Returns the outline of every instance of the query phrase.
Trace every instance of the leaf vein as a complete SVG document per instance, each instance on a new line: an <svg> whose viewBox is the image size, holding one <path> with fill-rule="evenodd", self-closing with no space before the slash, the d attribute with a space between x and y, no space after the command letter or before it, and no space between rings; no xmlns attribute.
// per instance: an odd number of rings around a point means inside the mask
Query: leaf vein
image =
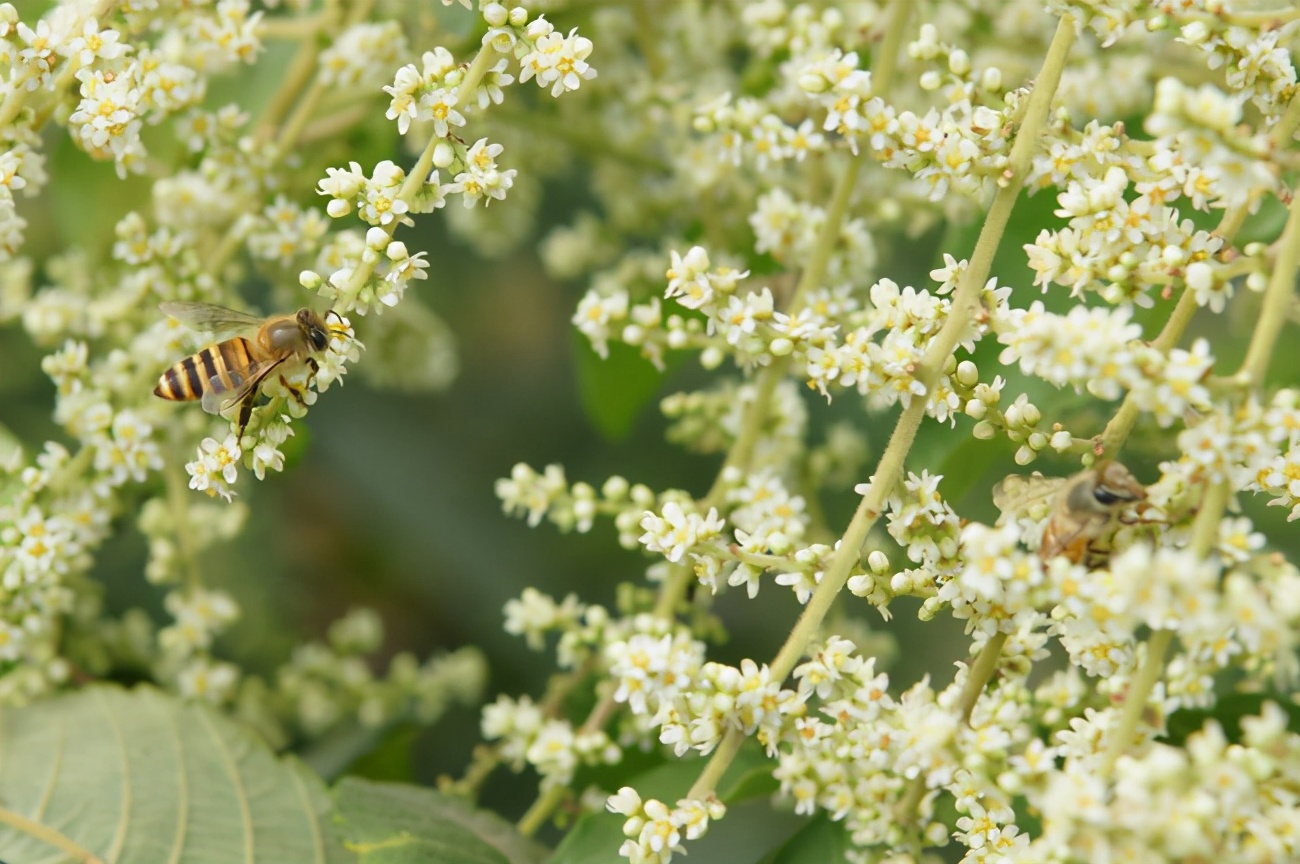
<svg viewBox="0 0 1300 864"><path fill-rule="evenodd" d="M189 825L189 793L187 765L178 722L178 714L175 710L166 712L168 727L172 734L172 741L176 757L177 785L177 823L171 852L168 858L168 864L178 864L184 852L184 845Z"/></svg>
<svg viewBox="0 0 1300 864"><path fill-rule="evenodd" d="M130 824L130 810L132 802L133 792L131 785L131 769L129 755L123 730L110 702L107 690L98 688L94 691L117 741L121 767L121 784L120 815L115 834L105 857L108 862L118 862L124 848Z"/></svg>
<svg viewBox="0 0 1300 864"><path fill-rule="evenodd" d="M244 851L243 860L249 864L254 864L255 842L252 817L246 791L243 786L239 773L238 765L225 740L214 726L209 715L203 711L195 711L209 735L213 740L226 770L233 789L243 825L243 841Z"/></svg>
<svg viewBox="0 0 1300 864"><path fill-rule="evenodd" d="M298 771L293 769L291 776L295 789L301 802L310 828L314 854L313 860L317 862L325 862L325 853L321 828L307 790Z"/></svg>

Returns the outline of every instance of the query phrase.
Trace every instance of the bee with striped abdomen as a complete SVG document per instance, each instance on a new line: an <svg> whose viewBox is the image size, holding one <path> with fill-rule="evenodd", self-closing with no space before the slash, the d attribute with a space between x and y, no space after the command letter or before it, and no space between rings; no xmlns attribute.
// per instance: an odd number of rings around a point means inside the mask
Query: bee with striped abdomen
<svg viewBox="0 0 1300 864"><path fill-rule="evenodd" d="M162 374L154 390L155 396L174 401L200 400L204 411L219 415L238 403L237 437L242 437L260 388L272 373L291 361L306 362L314 376L318 366L312 355L324 351L328 347L329 329L320 314L306 307L291 314L261 317L211 304L188 302L166 302L159 306L163 312L195 329L212 331L257 330L251 339L239 336L215 343L176 363Z"/></svg>
<svg viewBox="0 0 1300 864"><path fill-rule="evenodd" d="M1039 551L1040 558L1047 560L1061 554L1076 563L1105 559L1105 550L1094 548L1094 544L1110 533L1124 508L1146 499L1147 491L1120 462L1102 461L1070 478L1049 478L1037 473L1029 476L1013 475L1000 482L993 490L994 501L1003 514L999 522L1022 515L1036 516L1032 511L1036 505L1041 508L1050 507L1050 513L1044 526Z"/></svg>

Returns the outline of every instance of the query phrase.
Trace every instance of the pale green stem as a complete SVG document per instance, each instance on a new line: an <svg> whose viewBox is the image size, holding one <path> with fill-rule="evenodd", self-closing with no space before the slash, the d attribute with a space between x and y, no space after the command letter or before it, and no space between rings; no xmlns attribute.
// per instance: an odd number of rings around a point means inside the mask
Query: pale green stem
<svg viewBox="0 0 1300 864"><path fill-rule="evenodd" d="M1199 308L1193 292L1184 290L1164 327L1152 343L1152 347L1167 355L1178 343ZM1112 454L1120 449L1130 433L1140 413L1134 394L1130 392L1097 441L1096 447L1102 452ZM1230 245L1249 214L1249 205L1240 205L1226 211L1214 233L1223 238L1226 245ZM1280 146L1294 132L1295 122L1300 121L1300 110L1295 110L1300 100L1294 100L1270 135L1275 146Z"/></svg>
<svg viewBox="0 0 1300 864"><path fill-rule="evenodd" d="M979 305L979 297L1035 151L1075 35L1073 20L1068 16L1061 19L1029 101L1008 162L1008 168L993 201L973 253L953 298L948 318L932 342L914 375L929 394L949 357L953 353ZM886 500L901 477L907 455L925 415L926 398L914 397L904 410L866 492L840 542L839 548L822 580L770 667L772 680L783 681L800 658L847 581L867 535L883 511ZM698 799L712 792L715 780L723 774L745 734L731 729L688 795Z"/></svg>
<svg viewBox="0 0 1300 864"><path fill-rule="evenodd" d="M724 736L703 770L685 797L694 800L704 800L713 795L723 775L734 759L746 737L744 733L733 729Z"/></svg>
<svg viewBox="0 0 1300 864"><path fill-rule="evenodd" d="M1286 148L1291 142L1292 137L1300 123L1300 97L1293 97L1286 110L1276 126L1269 133L1271 143L1274 148L1280 150Z"/></svg>
<svg viewBox="0 0 1300 864"><path fill-rule="evenodd" d="M545 822L550 815L563 801L567 793L566 786L551 786L539 796L520 819L516 825L518 832L526 837L532 837Z"/></svg>
<svg viewBox="0 0 1300 864"><path fill-rule="evenodd" d="M24 85L12 85L4 101L0 106L0 129L9 126L21 112L26 100L27 94L35 91L28 91Z"/></svg>
<svg viewBox="0 0 1300 864"><path fill-rule="evenodd" d="M1164 659L1175 635L1173 630L1156 630L1148 637L1146 654L1126 693L1118 722L1109 735L1099 768L1102 777L1109 778L1118 759L1132 742L1143 713L1163 669ZM1210 484L1202 501L1192 531L1191 551L1199 558L1205 557L1213 548L1219 528L1219 523L1230 496L1230 490L1225 482Z"/></svg>
<svg viewBox="0 0 1300 864"><path fill-rule="evenodd" d="M1205 16L1213 22L1215 18L1232 25L1251 29L1265 27L1272 29L1283 24L1300 18L1300 6L1293 5L1272 10L1238 11L1224 11L1216 16Z"/></svg>
<svg viewBox="0 0 1300 864"><path fill-rule="evenodd" d="M651 4L658 0L638 0L629 6L634 22L633 34L638 48L643 56L652 81L663 79L664 65L657 24L659 19Z"/></svg>
<svg viewBox="0 0 1300 864"><path fill-rule="evenodd" d="M295 41L311 39L321 28L326 20L326 13L317 13L298 17L263 18L258 26L258 37L264 41L272 40Z"/></svg>
<svg viewBox="0 0 1300 864"><path fill-rule="evenodd" d="M179 436L174 436L175 452L180 458L172 460L164 468L164 473L169 505L176 524L175 533L181 556L185 563L187 586L191 591L201 588L203 584L197 549L194 541L188 505L189 501L188 488L180 467L185 462L182 455L184 446L179 443Z"/></svg>
<svg viewBox="0 0 1300 864"><path fill-rule="evenodd" d="M976 702L996 670L1000 653L1008 638L1008 633L998 632L986 642L970 669L956 706L958 714L963 724L968 722ZM918 776L911 782L895 810L896 820L899 824L910 825L915 818L916 809L925 793L926 785L924 776Z"/></svg>
<svg viewBox="0 0 1300 864"><path fill-rule="evenodd" d="M467 70L457 90L457 105L468 105L483 77L499 55L491 46L482 46ZM414 167L407 175L398 193L398 198L409 203L427 181L432 167L435 149L445 139L435 135L429 141ZM358 262L350 281L341 293L339 306L350 308L370 278L380 256L367 256ZM391 239L398 226L399 220L393 219L387 225L379 226Z"/></svg>
<svg viewBox="0 0 1300 864"><path fill-rule="evenodd" d="M333 138L355 126L365 118L372 115L374 108L367 100L336 109L325 115L311 120L301 131L295 143L300 149L319 141Z"/></svg>
<svg viewBox="0 0 1300 864"><path fill-rule="evenodd" d="M1162 672L1164 658L1172 642L1174 634L1173 630L1157 630L1152 632L1146 643L1146 655L1132 680L1126 693L1118 722L1108 735L1107 745L1098 768L1099 776L1110 779L1115 764L1132 740L1147 704L1150 695Z"/></svg>
<svg viewBox="0 0 1300 864"><path fill-rule="evenodd" d="M1300 251L1300 194L1292 198L1287 221L1282 234L1276 258L1259 317L1246 357L1237 376L1249 387L1256 388L1261 384L1286 316L1287 308L1294 294L1298 255ZM1300 103L1298 98L1292 105Z"/></svg>
<svg viewBox="0 0 1300 864"><path fill-rule="evenodd" d="M293 149L304 127L311 118L327 89L325 83L317 76L300 99L278 135L275 146L277 160Z"/></svg>
<svg viewBox="0 0 1300 864"><path fill-rule="evenodd" d="M256 135L258 142L265 143L270 141L296 99L317 71L317 62L322 48L313 31L305 34L283 79L259 118ZM286 137L281 133L276 144L276 155L281 158L286 151ZM316 27L323 29L331 16L323 15L312 18Z"/></svg>
<svg viewBox="0 0 1300 864"><path fill-rule="evenodd" d="M979 697L996 670L1001 651L1007 640L1008 634L1004 632L996 632L984 645L971 668L958 700L957 709L962 722L967 723Z"/></svg>
<svg viewBox="0 0 1300 864"><path fill-rule="evenodd" d="M103 860L71 839L49 827L8 809L0 808L0 824L6 824L18 831L56 848L67 855L83 864L104 864Z"/></svg>
<svg viewBox="0 0 1300 864"><path fill-rule="evenodd" d="M1133 392L1130 392L1099 437L1096 446L1102 453L1113 454L1120 449L1130 433L1141 411ZM1193 291L1184 290L1164 327L1152 346L1164 354L1168 353L1182 336L1199 307Z"/></svg>

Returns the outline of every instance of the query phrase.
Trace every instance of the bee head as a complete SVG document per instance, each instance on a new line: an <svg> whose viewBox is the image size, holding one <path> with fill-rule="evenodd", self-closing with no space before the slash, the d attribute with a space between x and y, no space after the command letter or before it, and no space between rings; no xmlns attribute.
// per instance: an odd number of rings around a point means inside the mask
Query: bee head
<svg viewBox="0 0 1300 864"><path fill-rule="evenodd" d="M304 308L299 310L296 316L298 324L312 349L317 352L324 351L328 344L328 334L326 325L318 314L308 308Z"/></svg>
<svg viewBox="0 0 1300 864"><path fill-rule="evenodd" d="M1111 461L1106 461L1097 464L1094 468L1096 480L1091 493L1094 501L1104 509L1112 509L1124 504L1146 499L1146 490L1121 463Z"/></svg>

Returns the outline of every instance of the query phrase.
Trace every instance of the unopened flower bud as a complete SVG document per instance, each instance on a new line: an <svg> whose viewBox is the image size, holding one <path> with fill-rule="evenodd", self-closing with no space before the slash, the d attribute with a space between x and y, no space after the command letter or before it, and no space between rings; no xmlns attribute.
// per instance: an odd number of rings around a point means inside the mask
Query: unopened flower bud
<svg viewBox="0 0 1300 864"><path fill-rule="evenodd" d="M613 475L607 479L603 485L601 490L603 497L609 500L620 500L629 492L629 483L625 478L619 475Z"/></svg>
<svg viewBox="0 0 1300 864"><path fill-rule="evenodd" d="M449 141L441 140L435 146L432 160L434 166L438 168L445 169L454 163L456 156L456 152L454 147Z"/></svg>
<svg viewBox="0 0 1300 864"><path fill-rule="evenodd" d="M799 77L798 82L801 89L808 93L815 94L819 94L828 91L831 85L824 75L817 73L804 73Z"/></svg>
<svg viewBox="0 0 1300 864"><path fill-rule="evenodd" d="M503 27L508 21L509 17L509 13L505 6L499 3L493 2L483 7L482 12L485 22L491 27Z"/></svg>

